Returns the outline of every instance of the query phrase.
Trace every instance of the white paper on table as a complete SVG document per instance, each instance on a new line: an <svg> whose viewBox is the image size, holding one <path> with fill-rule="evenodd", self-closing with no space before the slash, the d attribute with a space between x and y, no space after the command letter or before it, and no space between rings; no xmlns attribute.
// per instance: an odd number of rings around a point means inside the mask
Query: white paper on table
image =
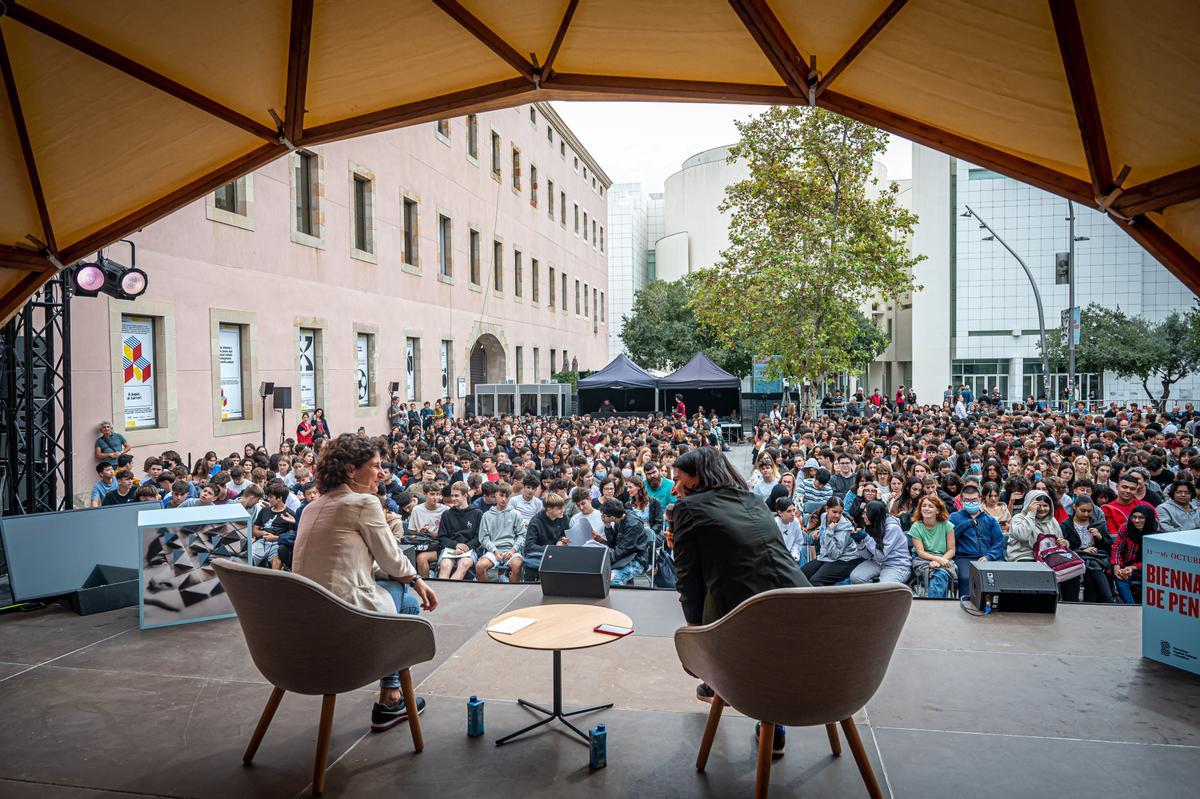
<svg viewBox="0 0 1200 799"><path fill-rule="evenodd" d="M490 632L504 634L513 634L535 623L537 619L525 617L513 616L486 629Z"/></svg>

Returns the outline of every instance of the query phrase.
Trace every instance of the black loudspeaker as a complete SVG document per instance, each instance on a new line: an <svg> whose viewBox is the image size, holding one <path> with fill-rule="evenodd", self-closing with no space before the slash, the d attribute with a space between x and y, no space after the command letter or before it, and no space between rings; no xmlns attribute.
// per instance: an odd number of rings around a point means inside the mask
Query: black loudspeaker
<svg viewBox="0 0 1200 799"><path fill-rule="evenodd" d="M272 382L265 381L260 384L260 396L264 398L273 394L275 384Z"/></svg>
<svg viewBox="0 0 1200 799"><path fill-rule="evenodd" d="M392 395L399 393L400 384L398 381L392 381L389 385L389 391Z"/></svg>
<svg viewBox="0 0 1200 799"><path fill-rule="evenodd" d="M989 606L992 612L1006 612L1055 613L1058 596L1057 583L1053 570L1041 563L1027 562L970 562L969 589L970 604L982 612Z"/></svg>
<svg viewBox="0 0 1200 799"><path fill-rule="evenodd" d="M548 546L545 550L539 573L544 596L556 596L590 598L603 598L608 596L610 584L610 552L607 546Z"/></svg>
<svg viewBox="0 0 1200 799"><path fill-rule="evenodd" d="M292 408L292 388L289 386L275 386L273 392L273 406L275 410L285 410Z"/></svg>

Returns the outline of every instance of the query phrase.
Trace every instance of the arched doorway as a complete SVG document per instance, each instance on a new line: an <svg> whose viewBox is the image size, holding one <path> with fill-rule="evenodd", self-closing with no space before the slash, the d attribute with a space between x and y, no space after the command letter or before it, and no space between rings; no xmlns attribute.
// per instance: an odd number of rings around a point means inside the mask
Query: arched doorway
<svg viewBox="0 0 1200 799"><path fill-rule="evenodd" d="M470 379L473 393L476 385L491 383L499 383L505 378L506 358L503 346L495 336L489 333L485 333L478 338L472 346L470 356Z"/></svg>

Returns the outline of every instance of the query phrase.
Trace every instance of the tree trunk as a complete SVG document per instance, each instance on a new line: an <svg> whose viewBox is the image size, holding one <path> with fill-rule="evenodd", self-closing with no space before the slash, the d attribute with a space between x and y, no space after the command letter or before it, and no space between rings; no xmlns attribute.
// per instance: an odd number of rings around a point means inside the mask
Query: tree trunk
<svg viewBox="0 0 1200 799"><path fill-rule="evenodd" d="M1157 404L1157 408L1160 413L1165 413L1167 401L1170 396L1170 389L1173 382L1163 379L1161 382L1163 389L1161 397Z"/></svg>

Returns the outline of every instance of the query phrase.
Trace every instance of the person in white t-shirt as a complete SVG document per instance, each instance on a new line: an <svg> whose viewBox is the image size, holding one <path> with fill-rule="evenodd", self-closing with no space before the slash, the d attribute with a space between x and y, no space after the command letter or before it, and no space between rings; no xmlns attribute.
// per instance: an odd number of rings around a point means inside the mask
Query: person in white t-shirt
<svg viewBox="0 0 1200 799"><path fill-rule="evenodd" d="M524 477L521 493L511 498L507 506L517 512L523 525L528 525L529 521L542 509L543 504L541 499L534 495L539 485L539 481L531 475Z"/></svg>
<svg viewBox="0 0 1200 799"><path fill-rule="evenodd" d="M568 529L568 535L573 546L601 545L607 546L607 538L604 533L601 513L593 507L590 492L585 488L576 488L572 491L571 498L577 509L576 513L571 519L571 523Z"/></svg>

